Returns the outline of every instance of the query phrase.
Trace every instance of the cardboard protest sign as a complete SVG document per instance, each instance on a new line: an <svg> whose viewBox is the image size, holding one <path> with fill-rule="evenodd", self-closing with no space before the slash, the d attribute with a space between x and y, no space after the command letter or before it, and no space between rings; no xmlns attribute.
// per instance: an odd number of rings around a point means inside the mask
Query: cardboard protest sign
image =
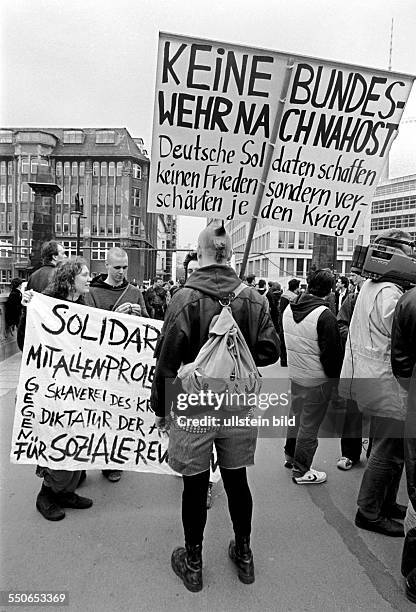
<svg viewBox="0 0 416 612"><path fill-rule="evenodd" d="M167 464L166 441L159 437L149 403L150 391L155 365L153 356L162 321L120 314L61 301L36 293L28 306L25 340L17 397L11 452L11 462L19 464L31 463L56 469L74 470L107 468L173 474Z"/></svg>
<svg viewBox="0 0 416 612"><path fill-rule="evenodd" d="M255 205L259 206L259 218L283 227L352 238L360 232L363 218L369 207L384 162L394 138L413 80L411 76L234 45L162 33L159 37L148 210L153 212L251 221Z"/></svg>

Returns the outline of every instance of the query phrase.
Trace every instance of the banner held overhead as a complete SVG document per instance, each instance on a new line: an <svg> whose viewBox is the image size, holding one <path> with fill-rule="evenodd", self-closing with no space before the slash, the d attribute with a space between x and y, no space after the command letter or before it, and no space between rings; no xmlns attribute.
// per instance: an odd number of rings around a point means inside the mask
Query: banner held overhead
<svg viewBox="0 0 416 612"><path fill-rule="evenodd" d="M259 218L283 228L296 229L341 237L355 238L359 234L390 147L396 135L401 116L412 86L413 76L231 44L161 33L159 39L148 207L149 212L251 221L257 202ZM293 62L287 94L283 93L288 61ZM272 131L277 122L277 141L272 141ZM268 155L270 145L274 150Z"/></svg>

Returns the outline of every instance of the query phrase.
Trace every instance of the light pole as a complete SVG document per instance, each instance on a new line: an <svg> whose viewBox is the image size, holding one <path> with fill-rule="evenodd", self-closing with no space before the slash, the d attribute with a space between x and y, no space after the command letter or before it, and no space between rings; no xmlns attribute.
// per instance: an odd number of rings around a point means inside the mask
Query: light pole
<svg viewBox="0 0 416 612"><path fill-rule="evenodd" d="M76 242L76 253L77 257L80 256L80 242L81 218L85 218L83 215L83 198L79 198L79 193L75 193L75 202L73 210L71 211L71 215L75 215L77 218Z"/></svg>

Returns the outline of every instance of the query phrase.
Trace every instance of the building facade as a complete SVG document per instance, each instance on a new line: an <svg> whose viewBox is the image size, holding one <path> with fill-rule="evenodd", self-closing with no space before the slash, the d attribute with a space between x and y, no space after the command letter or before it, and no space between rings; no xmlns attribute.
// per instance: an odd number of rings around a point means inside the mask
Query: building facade
<svg viewBox="0 0 416 612"><path fill-rule="evenodd" d="M408 232L412 235L413 240L416 240L416 174L381 181L378 186L372 203L370 233L370 238L373 239L380 233L388 229L394 228L398 228Z"/></svg>
<svg viewBox="0 0 416 612"><path fill-rule="evenodd" d="M56 196L55 238L64 245L69 255L76 255L78 238L80 254L86 259L92 274L105 272L106 251L113 246L122 246L129 254L129 278L138 282L153 277L156 272L158 214L147 213L147 199L149 168L150 163L141 139L133 139L126 128L80 129L9 128L0 130L0 283L4 285L14 276L25 276L31 268L31 229L33 221L34 196L29 184L44 181L55 183L61 190ZM77 195L83 206L79 236L77 230L77 217L74 213ZM176 248L176 233L171 232L168 238Z"/></svg>

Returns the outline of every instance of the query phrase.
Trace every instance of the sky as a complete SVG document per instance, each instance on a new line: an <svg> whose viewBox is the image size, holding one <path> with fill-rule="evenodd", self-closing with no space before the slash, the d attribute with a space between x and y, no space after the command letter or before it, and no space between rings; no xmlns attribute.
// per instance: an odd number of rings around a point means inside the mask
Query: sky
<svg viewBox="0 0 416 612"><path fill-rule="evenodd" d="M255 0L77 0L1 0L0 5L0 124L5 127L126 127L133 137L142 137L150 153L158 32L162 31L332 60L365 66L386 69L389 63L391 22L394 18L392 62L392 71L416 74L416 8L414 0ZM416 173L416 84L403 115L402 129L392 148L391 175ZM205 220L179 217L179 245L192 242Z"/></svg>

